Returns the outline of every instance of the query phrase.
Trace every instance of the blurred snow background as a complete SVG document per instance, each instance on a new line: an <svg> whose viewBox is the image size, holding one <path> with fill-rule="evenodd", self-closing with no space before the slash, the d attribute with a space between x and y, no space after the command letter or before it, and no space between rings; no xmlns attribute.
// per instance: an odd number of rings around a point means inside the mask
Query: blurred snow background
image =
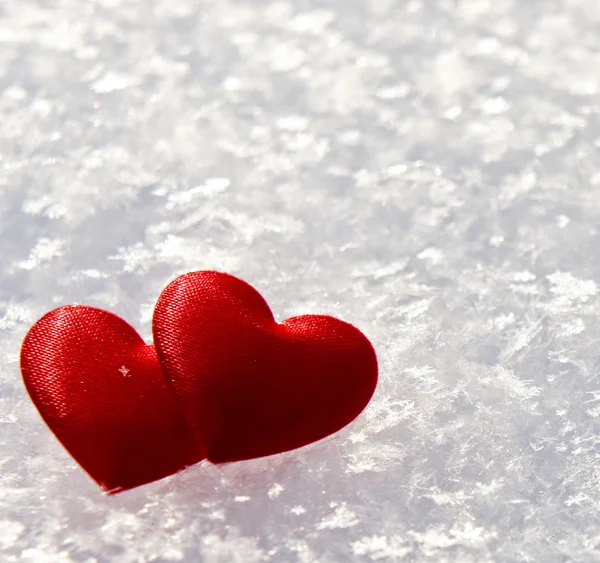
<svg viewBox="0 0 600 563"><path fill-rule="evenodd" d="M0 548L2 562L197 562L496 561L591 562L600 560L600 296L600 6L596 0L87 0L2 0L0 4ZM285 455L219 467L201 465L173 477L112 498L105 497L68 456L40 420L21 383L17 354L26 331L44 312L62 304L83 303L116 311L149 338L152 307L162 288L178 274L197 269L222 269L246 279L265 295L279 319L307 312L334 314L359 326L374 341L381 363L381 382L371 406L353 425L328 440Z"/></svg>

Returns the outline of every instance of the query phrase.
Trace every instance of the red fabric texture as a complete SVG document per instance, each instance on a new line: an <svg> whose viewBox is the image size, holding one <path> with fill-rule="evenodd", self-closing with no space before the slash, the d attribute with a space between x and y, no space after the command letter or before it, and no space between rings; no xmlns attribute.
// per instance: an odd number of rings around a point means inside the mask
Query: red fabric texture
<svg viewBox="0 0 600 563"><path fill-rule="evenodd" d="M67 306L50 312L36 323L25 338L21 355L21 368L26 388L44 420L63 445L90 476L106 491L111 492L128 489L162 478L199 461L202 456L192 441L180 409L164 378L153 346L148 346L131 326L117 316L102 310L80 306Z"/></svg>
<svg viewBox="0 0 600 563"><path fill-rule="evenodd" d="M351 325L328 316L309 315L290 319L280 324L276 323L266 302L250 285L230 275L214 272L195 272L180 277L170 284L160 297L154 312L153 329L155 343L164 374L175 392L197 443L205 447L204 455L214 463L242 460L279 453L308 444L336 432L354 419L369 402L377 383L377 360L372 346L364 335Z"/></svg>
<svg viewBox="0 0 600 563"><path fill-rule="evenodd" d="M133 328L117 316L102 310L81 306L68 306L50 312L34 325L24 340L21 357L21 368L27 390L46 423L69 452L100 486L111 493L131 488L168 476L205 458L215 463L248 459L279 453L305 445L334 433L354 419L369 402L377 382L377 360L372 345L356 327L328 316L308 315L276 323L266 302L250 285L230 275L209 271L186 274L167 286L155 308L153 323L154 346L146 345Z"/></svg>

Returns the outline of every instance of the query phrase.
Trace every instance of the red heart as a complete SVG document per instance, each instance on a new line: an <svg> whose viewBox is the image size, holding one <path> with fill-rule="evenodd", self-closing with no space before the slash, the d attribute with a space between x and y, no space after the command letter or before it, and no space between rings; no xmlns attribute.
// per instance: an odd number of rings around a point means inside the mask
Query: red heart
<svg viewBox="0 0 600 563"><path fill-rule="evenodd" d="M214 272L198 272L185 275L172 282L161 295L154 313L153 328L155 344L164 373L179 401L198 445L205 447L204 455L213 462L235 461L283 452L321 439L342 428L356 417L369 402L377 383L377 360L372 346L364 335L351 325L328 316L307 316L292 318L280 324L276 323L266 302L250 285L230 275Z"/></svg>
<svg viewBox="0 0 600 563"><path fill-rule="evenodd" d="M46 423L69 452L100 486L111 492L132 488L162 478L199 461L202 457L198 449L194 446L179 407L161 372L154 347L148 346L130 325L111 313L89 307L69 306L52 311L35 324L24 341L21 356L21 369L28 392Z"/></svg>

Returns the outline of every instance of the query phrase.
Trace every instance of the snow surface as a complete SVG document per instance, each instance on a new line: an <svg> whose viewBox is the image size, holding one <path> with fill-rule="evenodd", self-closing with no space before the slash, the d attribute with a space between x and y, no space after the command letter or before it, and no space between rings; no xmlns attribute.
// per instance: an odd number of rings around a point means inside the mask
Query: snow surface
<svg viewBox="0 0 600 563"><path fill-rule="evenodd" d="M343 562L347 561L590 562L600 561L600 155L600 3L590 0L2 0L0 4L0 556L2 562ZM105 497L52 436L29 401L21 381L18 358L21 341L34 320L61 304L83 303L108 309L128 319L148 339L153 305L162 288L179 274L197 269L218 269L240 276L262 292L280 319L305 312L334 314L358 326L374 341L381 363L380 384L369 409L347 429L320 443L284 455L218 467L205 463L170 478L114 497Z"/></svg>

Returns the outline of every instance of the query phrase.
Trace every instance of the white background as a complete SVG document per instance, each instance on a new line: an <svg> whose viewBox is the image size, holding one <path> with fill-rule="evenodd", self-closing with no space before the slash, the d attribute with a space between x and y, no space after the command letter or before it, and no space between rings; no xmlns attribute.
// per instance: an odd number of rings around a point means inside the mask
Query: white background
<svg viewBox="0 0 600 563"><path fill-rule="evenodd" d="M0 10L0 550L2 562L229 562L462 561L592 562L600 559L600 304L597 286L600 280L600 4L595 0L218 0L2 0ZM111 498L104 496L53 437L28 399L20 377L18 355L25 332L45 311L72 302L107 308L129 321L148 339L153 305L162 288L181 272L217 268L248 280L266 297L279 319L302 313L330 313L357 325L372 339L380 360L380 385L368 410L349 428L324 441L285 455L219 467L203 464L171 478Z"/></svg>

